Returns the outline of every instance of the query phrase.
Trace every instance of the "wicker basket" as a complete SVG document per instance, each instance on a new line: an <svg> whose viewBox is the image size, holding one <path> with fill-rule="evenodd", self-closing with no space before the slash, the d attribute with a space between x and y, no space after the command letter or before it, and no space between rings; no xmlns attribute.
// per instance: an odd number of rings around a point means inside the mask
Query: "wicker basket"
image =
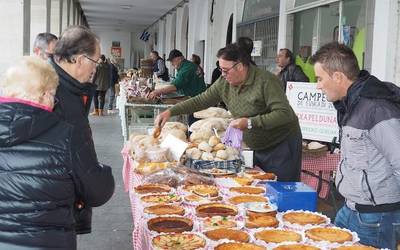
<svg viewBox="0 0 400 250"><path fill-rule="evenodd" d="M244 167L244 163L242 159L233 160L227 161L211 161L197 160L189 159L185 162L187 167L199 170L204 170L216 168L221 170L225 170L229 172L237 173L241 172Z"/></svg>

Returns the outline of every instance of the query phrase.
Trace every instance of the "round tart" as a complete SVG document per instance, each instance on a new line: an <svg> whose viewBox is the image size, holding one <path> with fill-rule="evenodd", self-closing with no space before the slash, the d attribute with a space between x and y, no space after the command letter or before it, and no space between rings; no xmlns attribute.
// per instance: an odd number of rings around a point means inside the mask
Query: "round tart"
<svg viewBox="0 0 400 250"><path fill-rule="evenodd" d="M228 243L223 243L215 247L214 250L265 250L266 248L261 246L249 243L241 243L235 242L232 242Z"/></svg>
<svg viewBox="0 0 400 250"><path fill-rule="evenodd" d="M247 186L243 186L241 187L231 187L229 190L232 192L234 192L246 194L263 194L265 193L265 189L260 187Z"/></svg>
<svg viewBox="0 0 400 250"><path fill-rule="evenodd" d="M205 247L206 243L204 239L198 235L197 234L187 233L174 233L170 234L165 234L159 235L153 238L152 243L154 248L158 249L169 250L191 250L202 249Z"/></svg>
<svg viewBox="0 0 400 250"><path fill-rule="evenodd" d="M150 203L171 203L178 202L181 200L180 196L179 196L175 194L163 194L165 195L159 194L161 195L148 195L141 197L141 199L143 202Z"/></svg>
<svg viewBox="0 0 400 250"><path fill-rule="evenodd" d="M264 215L260 216L248 217L246 220L246 227L249 228L272 227L274 228L278 227L279 223L279 222L275 217L271 216L265 216Z"/></svg>
<svg viewBox="0 0 400 250"><path fill-rule="evenodd" d="M155 205L148 207L144 208L144 212L149 214L160 215L183 215L185 214L185 210L183 207L174 205L162 204L157 204L159 205Z"/></svg>
<svg viewBox="0 0 400 250"><path fill-rule="evenodd" d="M224 239L232 240L240 242L245 242L245 243L249 242L249 235L245 232L233 229L223 228L218 228L220 229L216 229L208 231L204 233L209 239L216 241Z"/></svg>
<svg viewBox="0 0 400 250"><path fill-rule="evenodd" d="M272 249L274 250L320 250L320 248L308 245L302 244L288 244L286 245L282 245L275 248Z"/></svg>
<svg viewBox="0 0 400 250"><path fill-rule="evenodd" d="M265 173L264 171L251 169L249 170L247 170L244 172L245 174L253 176L254 175L259 175Z"/></svg>
<svg viewBox="0 0 400 250"><path fill-rule="evenodd" d="M247 216L252 217L266 215L273 216L275 217L277 213L277 207L274 205L270 205L266 203L262 202L253 202L251 203L247 203L243 206L245 207Z"/></svg>
<svg viewBox="0 0 400 250"><path fill-rule="evenodd" d="M235 216L238 214L238 210L235 206L221 203L206 203L208 204L203 204L196 207L196 215L199 217L203 217L222 216Z"/></svg>
<svg viewBox="0 0 400 250"><path fill-rule="evenodd" d="M232 179L236 181L239 184L243 186L247 186L252 184L253 180L249 178L243 177L233 177Z"/></svg>
<svg viewBox="0 0 400 250"><path fill-rule="evenodd" d="M211 217L207 217L203 222L203 226L206 230L222 228L233 228L237 226L237 224L235 220L231 218L224 216L215 216Z"/></svg>
<svg viewBox="0 0 400 250"><path fill-rule="evenodd" d="M264 174L253 175L252 177L253 179L264 180L276 180L276 175L273 173L262 173Z"/></svg>
<svg viewBox="0 0 400 250"><path fill-rule="evenodd" d="M159 233L179 233L187 231L191 231L193 228L193 222L191 219L183 217L176 217L170 216L172 217L158 217L150 219L147 223L148 227L151 231L155 231Z"/></svg>
<svg viewBox="0 0 400 250"><path fill-rule="evenodd" d="M353 245L351 246L343 246L333 249L336 250L376 250L378 249L373 247L361 245Z"/></svg>
<svg viewBox="0 0 400 250"><path fill-rule="evenodd" d="M223 177L234 176L237 174L231 171L225 170L223 169L213 168L211 169L203 170L200 172L210 174L217 178L219 177Z"/></svg>
<svg viewBox="0 0 400 250"><path fill-rule="evenodd" d="M229 198L229 202L236 205L243 203L254 202L268 202L268 199L263 196L255 195L239 195L237 196L236 196Z"/></svg>
<svg viewBox="0 0 400 250"><path fill-rule="evenodd" d="M208 185L193 185L189 186L186 186L184 189L200 196L207 197L213 197L218 196L218 190L216 186Z"/></svg>
<svg viewBox="0 0 400 250"><path fill-rule="evenodd" d="M313 228L305 231L305 235L310 239L316 241L325 241L337 243L342 243L353 240L353 237L351 233L347 231L337 228L325 228L319 227L317 228Z"/></svg>
<svg viewBox="0 0 400 250"><path fill-rule="evenodd" d="M293 231L275 229L272 230L266 230L260 231L255 234L255 237L260 240L262 240L268 243L273 243L292 242L299 242L302 240L302 236L300 234Z"/></svg>
<svg viewBox="0 0 400 250"><path fill-rule="evenodd" d="M305 225L309 224L314 225L318 225L323 224L327 222L325 217L313 213L299 212L289 212L283 215L283 220L290 223L294 224Z"/></svg>
<svg viewBox="0 0 400 250"><path fill-rule="evenodd" d="M140 194L157 193L169 192L171 191L171 187L161 184L144 184L136 187L135 188L135 192Z"/></svg>

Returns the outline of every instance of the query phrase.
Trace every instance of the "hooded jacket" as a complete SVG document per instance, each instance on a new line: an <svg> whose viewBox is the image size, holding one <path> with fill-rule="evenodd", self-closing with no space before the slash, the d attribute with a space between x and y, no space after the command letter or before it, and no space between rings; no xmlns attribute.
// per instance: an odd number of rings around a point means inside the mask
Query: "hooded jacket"
<svg viewBox="0 0 400 250"><path fill-rule="evenodd" d="M74 145L75 145L83 158L78 160L86 162L81 168L72 169L78 174L82 172L87 173L91 172L91 176L84 180L90 183L83 183L89 185L97 183L103 184L97 188L98 195L110 198L114 191L115 184L110 167L99 165L94 146L91 129L89 125L88 115L90 107L91 99L95 90L96 86L90 83L82 84L72 77L54 62L53 58L50 58L50 62L56 71L59 77L59 87L57 88L56 97L59 100L55 107L55 112L60 116L61 120L66 121L75 127L72 136ZM86 203L83 209L75 209L76 229L77 233L91 233L91 225L92 209ZM103 203L96 205L97 207Z"/></svg>
<svg viewBox="0 0 400 250"><path fill-rule="evenodd" d="M338 121L340 129L341 149L341 160L337 171L336 182L337 189L346 199L346 203L349 208L362 212L365 207L377 209L376 212L400 208L400 155L398 150L400 142L400 88L391 83L381 81L366 71L361 71L359 78L350 87L345 98L335 103L335 107L338 111Z"/></svg>

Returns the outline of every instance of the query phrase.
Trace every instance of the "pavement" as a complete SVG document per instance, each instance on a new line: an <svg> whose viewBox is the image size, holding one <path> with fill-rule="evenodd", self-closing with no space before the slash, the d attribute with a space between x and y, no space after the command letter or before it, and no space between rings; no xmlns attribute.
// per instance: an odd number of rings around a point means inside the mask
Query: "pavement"
<svg viewBox="0 0 400 250"><path fill-rule="evenodd" d="M119 250L132 249L132 217L128 194L123 191L122 171L123 161L120 152L123 146L123 140L119 116L116 114L99 117L90 117L90 122L93 133L94 141L99 162L111 166L115 180L116 186L114 195L105 205L93 209L92 228L92 233L78 236L78 250Z"/></svg>

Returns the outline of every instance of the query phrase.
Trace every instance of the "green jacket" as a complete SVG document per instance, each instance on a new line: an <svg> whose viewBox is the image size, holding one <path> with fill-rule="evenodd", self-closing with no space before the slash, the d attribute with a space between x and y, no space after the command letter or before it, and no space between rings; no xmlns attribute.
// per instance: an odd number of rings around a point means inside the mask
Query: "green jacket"
<svg viewBox="0 0 400 250"><path fill-rule="evenodd" d="M177 70L176 78L174 79L172 83L177 89L177 91L182 93L186 96L190 96L193 97L198 95L206 90L206 86L204 82L204 78L200 77L197 73L198 66L191 62L185 59L181 64Z"/></svg>
<svg viewBox="0 0 400 250"><path fill-rule="evenodd" d="M172 115L188 114L205 109L222 101L227 105L234 118L238 118L247 117L251 119L252 125L252 129L244 131L244 141L252 150L260 150L270 148L285 140L290 135L300 133L300 129L297 117L290 105L284 93L279 79L271 73L258 68L254 66L250 66L247 81L240 87L235 87L230 85L225 79L221 77L210 87L203 93L195 97L176 105L170 109Z"/></svg>
<svg viewBox="0 0 400 250"><path fill-rule="evenodd" d="M314 68L313 64L310 63L310 56L304 63L304 60L298 55L297 57L296 55L295 62L296 64L301 67L306 76L309 78L309 82L312 83L316 83L316 79L315 75Z"/></svg>

